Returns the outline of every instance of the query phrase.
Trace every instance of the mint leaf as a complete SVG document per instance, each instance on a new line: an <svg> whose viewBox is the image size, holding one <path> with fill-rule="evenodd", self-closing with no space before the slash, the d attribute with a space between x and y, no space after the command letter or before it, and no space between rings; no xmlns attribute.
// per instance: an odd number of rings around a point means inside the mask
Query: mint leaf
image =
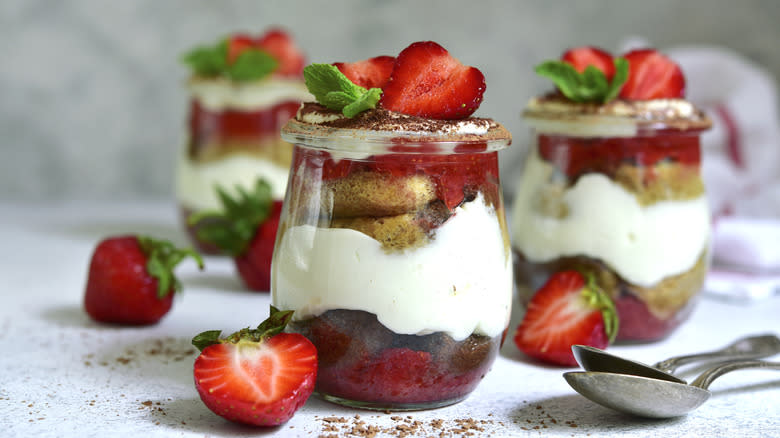
<svg viewBox="0 0 780 438"><path fill-rule="evenodd" d="M366 110L375 108L382 94L382 90L378 88L371 88L365 93L361 95L358 99L344 107L342 111L346 117L351 118Z"/></svg>
<svg viewBox="0 0 780 438"><path fill-rule="evenodd" d="M546 61L535 68L536 73L553 81L557 88L569 99L576 102L596 102L605 103L615 98L619 92L628 75L628 62L623 58L615 58L616 73L611 82L607 80L605 73L590 64L581 74L570 64L563 61Z"/></svg>
<svg viewBox="0 0 780 438"><path fill-rule="evenodd" d="M238 57L233 64L228 66L226 70L227 75L233 80L240 81L247 81L260 79L273 72L278 66L278 61L265 51L254 49L249 49L242 52Z"/></svg>
<svg viewBox="0 0 780 438"><path fill-rule="evenodd" d="M340 111L347 117L351 118L366 110L375 108L383 90L376 88L369 90L357 85L352 82L334 66L329 64L310 64L304 68L304 81L309 91L321 105L333 110Z"/></svg>
<svg viewBox="0 0 780 438"><path fill-rule="evenodd" d="M234 81L248 81L261 79L277 69L279 62L270 54L258 48L251 48L242 52L232 64L228 64L227 60L228 46L228 40L224 39L212 46L200 46L186 53L182 58L182 62L190 67L194 74L206 77L225 76Z"/></svg>
<svg viewBox="0 0 780 438"><path fill-rule="evenodd" d="M605 103L617 97L624 83L627 81L629 72L629 61L625 58L619 57L614 59L615 70L615 74L612 79L612 81L602 101Z"/></svg>

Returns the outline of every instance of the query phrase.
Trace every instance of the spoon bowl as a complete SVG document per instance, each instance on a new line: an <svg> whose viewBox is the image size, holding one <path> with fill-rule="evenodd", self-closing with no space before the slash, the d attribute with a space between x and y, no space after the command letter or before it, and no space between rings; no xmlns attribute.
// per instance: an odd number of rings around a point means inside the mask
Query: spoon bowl
<svg viewBox="0 0 780 438"><path fill-rule="evenodd" d="M763 334L739 339L718 350L688 355L676 356L659 362L653 365L649 365L617 356L600 349L583 345L572 345L572 351L576 360L581 367L587 371L608 372L640 376L684 384L686 381L672 374L681 366L696 362L707 362L756 359L768 357L780 353L780 338L771 334Z"/></svg>
<svg viewBox="0 0 780 438"><path fill-rule="evenodd" d="M673 381L635 375L593 371L575 372L564 373L564 378L574 390L594 402L610 409L637 416L652 418L670 418L684 415L700 406L710 398L711 394L707 389L714 380L723 374L742 369L753 368L780 369L780 363L751 360L727 362L709 369L703 373L690 385Z"/></svg>

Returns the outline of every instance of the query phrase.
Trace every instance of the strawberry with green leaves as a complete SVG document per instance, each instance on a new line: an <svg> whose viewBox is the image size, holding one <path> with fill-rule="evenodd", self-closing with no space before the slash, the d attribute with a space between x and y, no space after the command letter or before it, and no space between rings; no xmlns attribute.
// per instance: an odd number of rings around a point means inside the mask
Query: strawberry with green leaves
<svg viewBox="0 0 780 438"><path fill-rule="evenodd" d="M589 345L598 348L605 348L614 340L618 330L618 319L614 304L611 299L597 284L593 276L573 270L556 272L548 280L532 297L522 321L516 330L514 341L518 348L527 355L547 363L566 366L577 366L576 361L570 347L575 344Z"/></svg>
<svg viewBox="0 0 780 438"><path fill-rule="evenodd" d="M606 103L618 97L629 100L671 99L684 97L685 81L682 71L676 63L655 49L641 49L631 51L620 57L613 58L611 54L599 48L591 46L582 46L567 50L559 61L547 61L537 66L535 70L538 74L552 80L561 94L571 101L580 102Z"/></svg>
<svg viewBox="0 0 780 438"><path fill-rule="evenodd" d="M233 257L237 269L241 278L249 289L259 291L270 291L271 260L283 201L272 199L270 186L264 179L258 179L250 192L240 186L236 187L237 196L233 197L220 187L216 188L223 210L207 210L193 214L188 219L188 223L196 228L197 238L205 243L213 245Z"/></svg>
<svg viewBox="0 0 780 438"><path fill-rule="evenodd" d="M215 413L231 421L258 426L274 426L286 423L306 401L313 392L317 373L317 351L313 344L301 334L283 333L285 327L292 317L292 311L281 311L271 306L270 316L255 329L245 328L222 339L220 330L206 331L194 337L192 342L201 352L194 364L194 376L195 386L204 404Z"/></svg>
<svg viewBox="0 0 780 438"><path fill-rule="evenodd" d="M106 238L96 246L90 262L84 300L84 307L88 315L95 321L130 325L147 325L156 323L171 310L174 292L181 290L181 284L172 271L185 257L190 256L196 260L199 267L203 269L203 261L198 253L190 249L179 249L167 240L160 240L145 236L125 235Z"/></svg>
<svg viewBox="0 0 780 438"><path fill-rule="evenodd" d="M196 75L206 77L223 76L235 81L249 81L258 80L272 74L276 76L287 77L300 77L305 63L305 58L302 52L288 34L281 29L273 28L256 38L244 33L234 34L220 41L216 45L197 47L184 55L183 62L189 66Z"/></svg>

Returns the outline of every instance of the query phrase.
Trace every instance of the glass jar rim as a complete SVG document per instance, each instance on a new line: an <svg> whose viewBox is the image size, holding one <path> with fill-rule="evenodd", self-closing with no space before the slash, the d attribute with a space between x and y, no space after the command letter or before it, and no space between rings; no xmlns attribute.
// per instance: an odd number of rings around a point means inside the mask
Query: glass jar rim
<svg viewBox="0 0 780 438"><path fill-rule="evenodd" d="M580 136L606 136L627 137L639 135L650 135L659 131L696 134L709 129L712 123L705 113L690 102L683 99L658 99L643 101L614 100L606 104L592 103L576 103L557 97L544 96L531 99L521 116L534 130L541 133Z"/></svg>
<svg viewBox="0 0 780 438"><path fill-rule="evenodd" d="M511 145L511 133L498 123L485 134L469 134L463 135L440 133L424 133L397 131L385 131L329 127L301 122L291 118L281 130L282 140L308 148L343 154L353 153L359 156L383 154L455 154L496 152Z"/></svg>

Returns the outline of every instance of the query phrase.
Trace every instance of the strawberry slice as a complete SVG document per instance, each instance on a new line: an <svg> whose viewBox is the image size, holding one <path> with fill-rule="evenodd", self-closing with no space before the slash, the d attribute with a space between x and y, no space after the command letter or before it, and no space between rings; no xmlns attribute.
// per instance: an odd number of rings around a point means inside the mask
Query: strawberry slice
<svg viewBox="0 0 780 438"><path fill-rule="evenodd" d="M207 331L196 336L192 343L202 351L194 363L194 377L196 389L205 405L216 414L235 422L261 426L274 426L287 422L306 401L313 391L317 373L317 353L313 344L300 334L281 333L292 316L292 311L279 311L271 306L271 316L254 330L243 329L225 338L219 338L220 331Z"/></svg>
<svg viewBox="0 0 780 438"><path fill-rule="evenodd" d="M256 47L264 50L271 54L280 64L274 74L281 76L302 76L305 62L305 58L302 51L297 46L292 38L287 33L280 29L271 29L256 41Z"/></svg>
<svg viewBox="0 0 780 438"><path fill-rule="evenodd" d="M566 51L562 56L561 60L570 64L580 73L584 72L587 66L591 65L603 72L608 80L611 80L615 73L614 61L611 54L599 48L591 46L584 46L573 48Z"/></svg>
<svg viewBox="0 0 780 438"><path fill-rule="evenodd" d="M398 55L389 80L385 88L380 104L386 109L411 115L439 119L460 119L468 117L480 106L486 86L484 76L477 68L463 65L439 44L430 41L412 43Z"/></svg>
<svg viewBox="0 0 780 438"><path fill-rule="evenodd" d="M367 89L374 88L384 88L389 80L395 61L395 58L391 56L378 56L373 58L351 63L338 62L333 64L351 81L356 84Z"/></svg>
<svg viewBox="0 0 780 438"><path fill-rule="evenodd" d="M621 89L619 96L624 99L643 100L671 98L683 98L685 93L685 79L681 69L674 61L653 49L642 49L629 52L622 56L629 61L629 74L626 82Z"/></svg>
<svg viewBox="0 0 780 438"><path fill-rule="evenodd" d="M597 286L592 276L587 277L578 271L558 271L535 293L528 305L526 313L516 332L514 340L519 349L528 355L548 363L566 366L577 366L576 361L571 350L573 344L582 344L604 349L613 341L617 331L617 317L613 301Z"/></svg>
<svg viewBox="0 0 780 438"><path fill-rule="evenodd" d="M228 43L227 64L233 64L244 51L250 49L254 48L255 43L252 37L245 34L237 34L229 37Z"/></svg>

